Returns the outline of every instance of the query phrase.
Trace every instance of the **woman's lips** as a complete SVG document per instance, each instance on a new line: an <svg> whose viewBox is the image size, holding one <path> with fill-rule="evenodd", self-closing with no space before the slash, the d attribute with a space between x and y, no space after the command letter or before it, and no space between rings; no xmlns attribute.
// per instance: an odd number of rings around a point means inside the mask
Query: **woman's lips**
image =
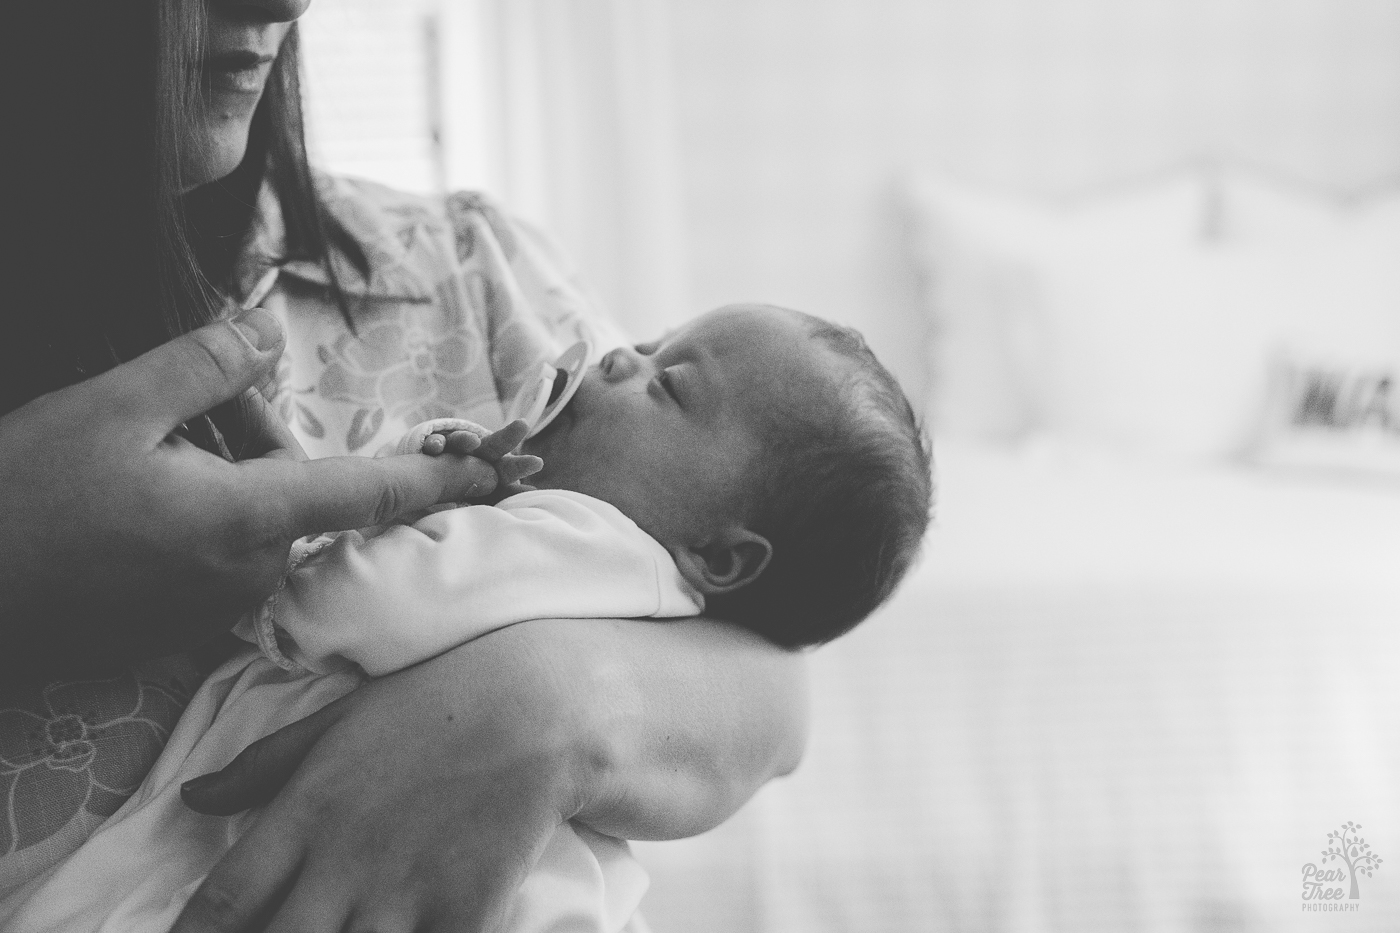
<svg viewBox="0 0 1400 933"><path fill-rule="evenodd" d="M275 57L248 50L236 50L211 56L206 60L205 71L213 91L240 94L261 94Z"/></svg>

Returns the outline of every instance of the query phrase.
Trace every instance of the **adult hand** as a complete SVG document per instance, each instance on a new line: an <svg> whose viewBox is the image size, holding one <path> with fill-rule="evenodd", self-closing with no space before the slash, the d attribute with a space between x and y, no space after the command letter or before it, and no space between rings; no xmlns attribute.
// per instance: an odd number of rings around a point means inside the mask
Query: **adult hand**
<svg viewBox="0 0 1400 933"><path fill-rule="evenodd" d="M42 676L61 667L110 666L192 645L228 627L237 616L266 597L280 580L291 541L306 534L382 523L413 509L490 493L497 481L494 467L472 457L330 458L306 462L289 431L258 405L249 458L233 464L172 433L182 424L240 395L272 372L284 346L280 327L270 313L254 308L230 322L212 324L82 383L50 393L0 418L0 655L0 674Z"/></svg>
<svg viewBox="0 0 1400 933"><path fill-rule="evenodd" d="M477 933L497 929L510 900L557 826L579 809L581 787L571 782L583 770L586 709L561 684L558 670L531 652L517 651L517 632L507 629L481 638L442 657L367 684L321 711L248 748L225 771L186 784L185 800L203 812L227 814L266 802L286 784L193 896L170 933L228 933L265 930L280 933L335 933L344 929L376 930L380 933Z"/></svg>
<svg viewBox="0 0 1400 933"><path fill-rule="evenodd" d="M669 622L594 620L529 621L498 630L415 667L371 682L317 714L252 745L224 770L186 784L184 800L202 813L227 814L272 801L191 898L171 933L318 933L348 929L434 933L482 933L493 929L553 830L567 818L622 838L673 838L705 831L731 814L764 782L795 767L805 736L804 659L730 626L700 619Z"/></svg>

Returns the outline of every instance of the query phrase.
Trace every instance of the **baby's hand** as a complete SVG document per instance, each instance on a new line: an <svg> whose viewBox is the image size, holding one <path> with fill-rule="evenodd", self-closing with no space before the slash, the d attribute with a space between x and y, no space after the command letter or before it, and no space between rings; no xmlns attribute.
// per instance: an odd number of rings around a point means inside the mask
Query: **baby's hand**
<svg viewBox="0 0 1400 933"><path fill-rule="evenodd" d="M503 486L513 486L526 477L538 472L543 468L543 460L539 457L515 452L529 433L529 425L523 420L517 419L480 440L480 444L471 454L496 465L498 475Z"/></svg>
<svg viewBox="0 0 1400 933"><path fill-rule="evenodd" d="M513 453L528 433L528 424L519 419L494 432L489 432L480 426L470 422L455 420L436 428L424 438L421 444L421 452L433 456L449 453L461 456L469 455L495 465L498 481L497 494L523 491L526 487L519 481L543 468L543 461L536 456Z"/></svg>

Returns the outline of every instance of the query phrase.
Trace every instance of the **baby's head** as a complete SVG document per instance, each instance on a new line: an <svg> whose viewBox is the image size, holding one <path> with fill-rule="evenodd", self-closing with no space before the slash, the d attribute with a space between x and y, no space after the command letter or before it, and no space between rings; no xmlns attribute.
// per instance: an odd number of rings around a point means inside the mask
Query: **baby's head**
<svg viewBox="0 0 1400 933"><path fill-rule="evenodd" d="M928 521L931 486L928 449L903 393L855 332L794 311L759 305L734 305L705 314L658 341L612 351L587 373L574 398L553 424L525 444L525 452L542 456L545 468L528 481L540 487L569 489L607 500L670 551L683 577L707 597L707 610L786 646L819 644L846 632L889 596L913 559Z"/></svg>

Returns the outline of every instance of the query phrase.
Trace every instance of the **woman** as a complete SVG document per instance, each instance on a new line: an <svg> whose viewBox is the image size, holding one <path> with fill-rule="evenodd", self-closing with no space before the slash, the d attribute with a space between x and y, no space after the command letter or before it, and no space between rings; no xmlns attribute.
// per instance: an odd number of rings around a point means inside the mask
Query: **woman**
<svg viewBox="0 0 1400 933"><path fill-rule="evenodd" d="M458 498L493 477L479 461L331 459L296 464L287 430L254 403L224 404L273 374L285 338L272 316L252 310L231 324L208 324L237 289L236 271L265 178L285 220L281 259L323 267L326 307L361 326L368 311L339 281L369 266L364 243L321 208L301 149L293 24L308 0L208 0L197 3L95 1L21 4L7 16L7 126L6 215L23 240L3 257L8 338L0 348L0 602L8 699L0 701L0 770L18 807L0 858L0 882L18 883L69 851L140 781L179 710L178 700L216 650L207 638L274 588L291 539L309 531L368 525L435 500ZM251 830L205 882L176 926L180 930L486 929L558 821L574 818L612 836L658 838L695 833L724 819L767 779L794 766L802 736L801 661L706 620L664 626L615 620L520 624L378 682L260 743L187 797L200 810L229 813L270 800ZM102 681L42 688L43 681L110 667L119 659L126 670ZM101 718L100 710L134 689L141 700L123 719ZM53 806L82 780L80 812ZM149 660L199 642L197 656Z"/></svg>

